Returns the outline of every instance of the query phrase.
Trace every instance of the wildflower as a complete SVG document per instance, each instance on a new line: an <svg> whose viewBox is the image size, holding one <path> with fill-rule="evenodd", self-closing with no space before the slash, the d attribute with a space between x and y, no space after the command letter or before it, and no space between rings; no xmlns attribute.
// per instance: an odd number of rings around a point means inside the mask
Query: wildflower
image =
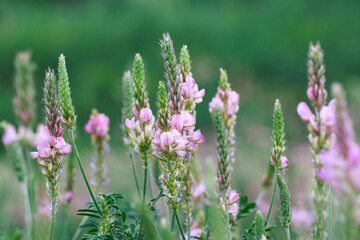
<svg viewBox="0 0 360 240"><path fill-rule="evenodd" d="M2 137L2 141L4 145L8 146L12 144L18 140L18 137L16 129L13 125L9 124L7 124L5 128L5 131Z"/></svg>
<svg viewBox="0 0 360 240"><path fill-rule="evenodd" d="M224 200L221 196L220 199L220 205L223 209L225 213L226 211L225 205L226 206L227 204L227 211L229 215L233 221L236 221L238 212L239 210L239 205L238 203L240 194L235 190L230 190L230 191L228 194L228 199L226 204Z"/></svg>
<svg viewBox="0 0 360 240"><path fill-rule="evenodd" d="M315 111L314 114L304 102L299 103L297 110L299 115L305 122L309 122L308 126L309 132L309 139L312 149L314 176L315 174L315 183L313 196L314 208L314 215L312 227L312 238L317 239L327 239L327 222L328 215L325 209L328 209L328 188L325 179L327 179L326 165L321 158L321 152L329 150L333 145L335 136L334 131L334 127L336 123L335 110L336 101L331 101L327 107L326 104L327 92L325 88L325 66L323 62L323 52L319 42L315 46L310 42L308 57L308 84L307 95L313 106Z"/></svg>
<svg viewBox="0 0 360 240"><path fill-rule="evenodd" d="M100 192L109 181L106 176L107 172L107 169L104 162L104 159L107 154L108 150L108 144L109 136L108 134L110 121L109 117L102 113L99 113L94 109L87 124L85 126L85 131L91 135L92 143L95 149L95 153L92 157L91 166L94 171L94 178L91 182L95 192Z"/></svg>

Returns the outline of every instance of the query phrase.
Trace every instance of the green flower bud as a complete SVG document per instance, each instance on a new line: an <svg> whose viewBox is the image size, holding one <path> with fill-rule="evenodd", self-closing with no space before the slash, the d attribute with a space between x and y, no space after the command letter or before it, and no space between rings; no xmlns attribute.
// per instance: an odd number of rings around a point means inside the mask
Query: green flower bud
<svg viewBox="0 0 360 240"><path fill-rule="evenodd" d="M288 190L288 188L283 177L279 174L277 177L277 183L279 187L280 191L279 190L280 198L280 218L282 225L284 228L288 228L291 221L290 201L290 194Z"/></svg>
<svg viewBox="0 0 360 240"><path fill-rule="evenodd" d="M257 240L262 240L266 233L265 222L263 217L260 211L257 211L255 217L255 225L254 232Z"/></svg>

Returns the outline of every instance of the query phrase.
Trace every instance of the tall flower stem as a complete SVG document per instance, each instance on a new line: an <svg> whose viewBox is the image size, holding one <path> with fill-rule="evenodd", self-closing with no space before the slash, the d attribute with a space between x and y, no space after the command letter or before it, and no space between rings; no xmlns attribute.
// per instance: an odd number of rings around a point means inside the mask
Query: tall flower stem
<svg viewBox="0 0 360 240"><path fill-rule="evenodd" d="M278 168L276 167L275 169L274 184L271 200L269 208L266 219L265 226L266 226L269 220L269 219L271 212L275 197L276 189L277 185L276 180L278 173Z"/></svg>
<svg viewBox="0 0 360 240"><path fill-rule="evenodd" d="M52 191L51 204L51 222L50 229L49 240L52 240L53 238L54 225L55 221L56 211L55 207L56 208L55 190L55 189L53 186L52 188L53 193Z"/></svg>
<svg viewBox="0 0 360 240"><path fill-rule="evenodd" d="M95 205L96 208L100 215L101 215L101 211L99 206L96 200L89 183L84 170L79 154L77 148L75 141L74 135L74 131L71 129L69 129L69 136L70 134L71 143L75 151L75 155L79 165L82 175L88 190L92 200Z"/></svg>
<svg viewBox="0 0 360 240"><path fill-rule="evenodd" d="M142 215L144 214L145 208L145 201L147 185L148 163L148 156L145 156L143 160L144 160L144 181L143 190L142 207L142 211L143 211ZM143 216L141 219L139 235L139 239L142 239L143 223Z"/></svg>
<svg viewBox="0 0 360 240"><path fill-rule="evenodd" d="M231 240L231 232L229 222L229 217L228 202L228 198L225 196L223 196L225 204L226 214L226 222L225 226L226 224L227 234L226 232L227 236L227 240Z"/></svg>
<svg viewBox="0 0 360 240"><path fill-rule="evenodd" d="M174 215L177 221L179 229L181 235L183 240L187 239L185 237L185 235L180 221L177 210L174 210Z"/></svg>
<svg viewBox="0 0 360 240"><path fill-rule="evenodd" d="M288 226L285 230L286 232L286 240L290 240L291 239L290 236L290 231Z"/></svg>
<svg viewBox="0 0 360 240"><path fill-rule="evenodd" d="M129 148L129 153L131 160L132 168L135 181L136 185L137 191L140 197L141 197L141 193L140 189L139 182L136 170L134 155L134 151Z"/></svg>
<svg viewBox="0 0 360 240"><path fill-rule="evenodd" d="M31 240L32 232L32 216L30 206L30 202L28 190L27 181L26 179L25 181L21 182L21 187L24 200L25 209L26 217L26 238L27 240Z"/></svg>

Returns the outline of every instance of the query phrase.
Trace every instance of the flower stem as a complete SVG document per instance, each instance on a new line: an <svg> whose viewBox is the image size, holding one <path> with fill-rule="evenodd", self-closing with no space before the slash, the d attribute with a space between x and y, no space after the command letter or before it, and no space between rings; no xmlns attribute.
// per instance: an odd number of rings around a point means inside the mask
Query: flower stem
<svg viewBox="0 0 360 240"><path fill-rule="evenodd" d="M53 235L55 219L56 212L55 210L56 204L56 200L54 194L55 194L53 190L53 196L51 198L51 222L50 229L49 240L52 240L53 239Z"/></svg>
<svg viewBox="0 0 360 240"><path fill-rule="evenodd" d="M272 196L269 208L266 219L265 226L266 228L267 223L268 223L272 208L275 197L277 183L276 182L276 178L278 174L278 169L276 166L275 169L274 184Z"/></svg>
<svg viewBox="0 0 360 240"><path fill-rule="evenodd" d="M180 220L178 215L177 210L174 210L174 214L178 224L179 230L183 240L184 240L186 239L184 233Z"/></svg>
<svg viewBox="0 0 360 240"><path fill-rule="evenodd" d="M286 229L285 227L286 235L286 240L290 240L290 231L288 226Z"/></svg>
<svg viewBox="0 0 360 240"><path fill-rule="evenodd" d="M136 171L134 156L134 152L129 147L129 153L131 160L132 168L135 181L136 185L137 191L140 197L141 197L141 193L139 184L138 177Z"/></svg>
<svg viewBox="0 0 360 240"><path fill-rule="evenodd" d="M148 162L148 158L146 155L143 160L144 160L144 181L143 190L142 207L142 212L143 210L142 217L140 227L139 235L139 239L142 239L143 223L143 217L145 209L145 200L146 194L147 184Z"/></svg>
<svg viewBox="0 0 360 240"><path fill-rule="evenodd" d="M74 137L74 131L71 129L69 129L70 136L72 145L75 151L75 153L80 169L84 180L93 202L94 203L96 208L100 215L101 215L101 211L99 206L96 200L89 183L84 170L79 154L77 148Z"/></svg>
<svg viewBox="0 0 360 240"><path fill-rule="evenodd" d="M27 240L31 240L32 230L32 216L30 206L30 202L28 190L27 184L27 180L21 182L21 187L24 200L25 209L26 217L26 238Z"/></svg>
<svg viewBox="0 0 360 240"><path fill-rule="evenodd" d="M225 221L226 219L226 227L227 233L226 233L227 235L226 239L231 240L231 234L229 222L229 218L228 203L228 196L227 198L224 194L223 199L225 199L225 205L226 217Z"/></svg>

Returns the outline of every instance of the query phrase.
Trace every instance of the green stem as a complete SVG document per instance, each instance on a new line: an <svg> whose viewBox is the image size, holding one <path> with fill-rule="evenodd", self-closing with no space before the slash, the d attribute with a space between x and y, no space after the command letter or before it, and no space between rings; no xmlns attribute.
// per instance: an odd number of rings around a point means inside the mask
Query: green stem
<svg viewBox="0 0 360 240"><path fill-rule="evenodd" d="M190 215L188 214L186 215L187 221L186 219L187 223L187 226L186 224L187 230L187 239L191 240L190 239L190 228L191 222Z"/></svg>
<svg viewBox="0 0 360 240"><path fill-rule="evenodd" d="M129 147L129 153L131 160L132 168L135 181L136 185L137 191L140 197L141 197L141 194L140 187L137 174L135 165L134 154L133 149L132 151Z"/></svg>
<svg viewBox="0 0 360 240"><path fill-rule="evenodd" d="M288 226L286 229L285 227L286 235L286 240L290 240L290 231Z"/></svg>
<svg viewBox="0 0 360 240"><path fill-rule="evenodd" d="M32 232L32 216L30 206L30 202L28 190L27 184L27 180L21 182L21 187L24 200L25 209L26 217L26 238L27 240L31 240Z"/></svg>
<svg viewBox="0 0 360 240"><path fill-rule="evenodd" d="M266 219L265 226L265 228L268 223L272 208L275 197L277 183L276 185L276 178L278 174L278 169L279 168L275 167L275 172L274 181L273 185L274 184L272 196L269 208Z"/></svg>
<svg viewBox="0 0 360 240"><path fill-rule="evenodd" d="M84 180L91 197L92 200L100 215L101 215L101 211L99 206L96 200L89 183L84 170L79 154L77 148L74 137L74 133L72 129L69 129L70 136L72 145L74 149L77 160L82 174Z"/></svg>
<svg viewBox="0 0 360 240"><path fill-rule="evenodd" d="M51 208L52 206L51 213L51 222L50 229L49 240L52 240L53 239L53 235L55 219L56 212L55 211L56 204L56 200L54 196L54 190L53 192L53 196L51 198Z"/></svg>
<svg viewBox="0 0 360 240"><path fill-rule="evenodd" d="M148 162L148 157L146 156L144 160L144 181L143 190L142 207L142 212L143 210L142 217L140 227L139 235L139 239L142 239L143 223L143 217L145 209L145 200L146 194L147 184Z"/></svg>
<svg viewBox="0 0 360 240"><path fill-rule="evenodd" d="M224 194L223 199L225 199L225 208L226 216L226 220L227 238L229 240L231 240L231 234L229 222L229 218L228 203L228 199Z"/></svg>
<svg viewBox="0 0 360 240"><path fill-rule="evenodd" d="M184 240L186 239L184 233L180 220L178 215L177 210L174 210L174 214L176 218L178 224L179 230L181 234L183 240Z"/></svg>
<svg viewBox="0 0 360 240"><path fill-rule="evenodd" d="M171 224L171 230L174 230L175 216L175 212L173 212Z"/></svg>

